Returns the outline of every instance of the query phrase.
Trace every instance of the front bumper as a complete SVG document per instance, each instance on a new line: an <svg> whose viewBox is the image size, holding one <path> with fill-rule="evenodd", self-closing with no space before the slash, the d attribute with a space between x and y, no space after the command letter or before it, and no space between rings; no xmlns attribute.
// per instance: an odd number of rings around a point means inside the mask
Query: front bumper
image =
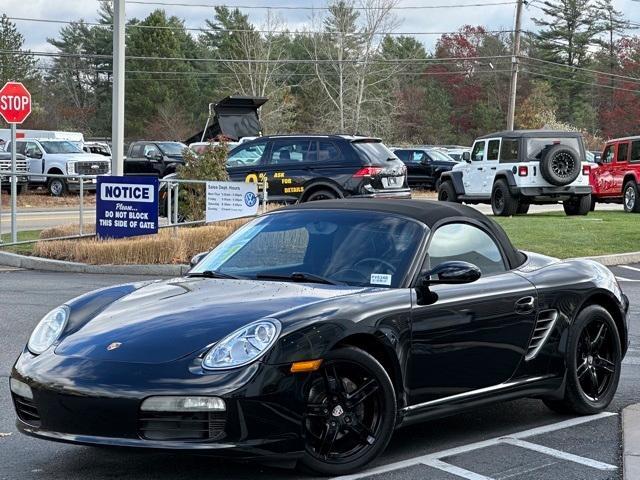
<svg viewBox="0 0 640 480"><path fill-rule="evenodd" d="M3 174L1 175L0 176L0 184L4 187L9 185L10 187L12 180L12 176L10 175ZM18 185L23 185L27 183L28 181L28 176L26 175L16 175Z"/></svg>
<svg viewBox="0 0 640 480"><path fill-rule="evenodd" d="M193 367L191 359L167 364L135 364L95 361L79 358L58 356L49 352L36 357L25 351L14 366L10 377L29 385L33 398L29 400L11 392L17 414L16 426L21 432L37 438L68 443L161 450L181 450L243 458L276 457L296 458L301 454L302 422L304 411L303 393L306 374L290 374L287 367L257 363L238 370L214 374L204 374ZM149 413L140 410L144 398L164 395L203 395L220 397L226 402L226 411L205 418L189 413L177 421L174 414L154 413L154 419L149 424ZM209 422L195 434L194 422Z"/></svg>

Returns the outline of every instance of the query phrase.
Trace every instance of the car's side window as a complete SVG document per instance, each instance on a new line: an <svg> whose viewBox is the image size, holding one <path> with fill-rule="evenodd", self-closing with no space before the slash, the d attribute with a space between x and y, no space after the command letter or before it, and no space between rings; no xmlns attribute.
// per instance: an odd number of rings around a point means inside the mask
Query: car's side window
<svg viewBox="0 0 640 480"><path fill-rule="evenodd" d="M139 158L143 156L143 146L139 144L138 145L134 145L131 150L131 154L130 157L135 158Z"/></svg>
<svg viewBox="0 0 640 480"><path fill-rule="evenodd" d="M640 162L640 140L637 140L632 142L631 147L631 151L630 162Z"/></svg>
<svg viewBox="0 0 640 480"><path fill-rule="evenodd" d="M312 150L316 147L316 142L312 140L311 145L311 149L308 154L306 160L308 162L318 162L322 163L333 162L340 160L341 155L339 150L333 142L327 141L321 141L317 142L318 148L317 154Z"/></svg>
<svg viewBox="0 0 640 480"><path fill-rule="evenodd" d="M614 144L612 144L607 146L601 157L601 163L607 164L612 162L613 161L614 153Z"/></svg>
<svg viewBox="0 0 640 480"><path fill-rule="evenodd" d="M269 163L277 165L292 164L299 164L308 161L310 154L313 156L315 152L310 152L310 140L278 140L274 142Z"/></svg>
<svg viewBox="0 0 640 480"><path fill-rule="evenodd" d="M507 271L505 262L497 243L488 234L479 228L465 223L450 223L440 227L433 233L428 250L430 269L446 261L464 261L476 265L481 271L483 275L487 275Z"/></svg>
<svg viewBox="0 0 640 480"><path fill-rule="evenodd" d="M519 147L519 139L503 139L502 142L500 152L500 163L513 163L518 161Z"/></svg>
<svg viewBox="0 0 640 480"><path fill-rule="evenodd" d="M412 161L417 164L421 163L422 161L426 161L428 158L426 156L425 152L421 151L414 151Z"/></svg>
<svg viewBox="0 0 640 480"><path fill-rule="evenodd" d="M474 144L473 150L471 154L471 160L474 161L484 161L485 143L484 141L479 141Z"/></svg>
<svg viewBox="0 0 640 480"><path fill-rule="evenodd" d="M487 155L487 160L489 161L493 161L498 160L500 147L500 140L498 139L496 140L491 140L488 142Z"/></svg>
<svg viewBox="0 0 640 480"><path fill-rule="evenodd" d="M398 158L404 162L408 162L412 160L413 156L410 151L406 150L398 150L394 151L394 153Z"/></svg>
<svg viewBox="0 0 640 480"><path fill-rule="evenodd" d="M616 158L616 162L627 162L629 150L629 143L624 142L626 143L619 143Z"/></svg>
<svg viewBox="0 0 640 480"><path fill-rule="evenodd" d="M24 154L28 157L31 158L37 158L42 156L42 152L39 146L34 142L27 142Z"/></svg>
<svg viewBox="0 0 640 480"><path fill-rule="evenodd" d="M144 146L144 151L143 156L146 157L155 158L159 156L160 156L160 150L154 145L149 144Z"/></svg>
<svg viewBox="0 0 640 480"><path fill-rule="evenodd" d="M227 160L227 167L254 166L259 164L265 150L266 142L263 142L245 146L234 151Z"/></svg>

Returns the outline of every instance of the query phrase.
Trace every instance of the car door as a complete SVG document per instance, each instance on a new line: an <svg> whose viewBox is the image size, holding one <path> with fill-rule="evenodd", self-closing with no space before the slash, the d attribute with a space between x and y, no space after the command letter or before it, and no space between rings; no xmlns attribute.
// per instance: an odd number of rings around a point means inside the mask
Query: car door
<svg viewBox="0 0 640 480"><path fill-rule="evenodd" d="M263 171L267 175L269 184L269 195L271 199L288 203L296 201L304 190L304 185L307 179L311 177L310 167L317 162L318 150L316 140L302 137L275 139L263 165Z"/></svg>
<svg viewBox="0 0 640 480"><path fill-rule="evenodd" d="M124 171L125 175L140 175L144 173L143 166L146 160L143 155L144 144L140 143L137 143L132 145L127 156L126 157L124 163Z"/></svg>
<svg viewBox="0 0 640 480"><path fill-rule="evenodd" d="M618 142L615 161L612 165L613 187L617 194L622 194L624 177L628 170L629 162L628 164L630 146L629 142Z"/></svg>
<svg viewBox="0 0 640 480"><path fill-rule="evenodd" d="M482 178L482 192L490 192L492 191L494 179L496 174L499 161L499 155L501 143L501 138L496 138L494 139L489 139L487 143L487 147L485 164L481 171L480 177Z"/></svg>
<svg viewBox="0 0 640 480"><path fill-rule="evenodd" d="M153 144L145 144L143 148L143 157L140 162L141 172L146 175L162 177L164 172L163 163L163 154L157 145Z"/></svg>
<svg viewBox="0 0 640 480"><path fill-rule="evenodd" d="M454 221L437 227L431 235L424 267L424 271L450 260L467 261L477 266L482 272L481 278L473 283L452 285L434 285L429 288L437 298L432 304L419 305L415 295L412 310L412 336L408 378L412 404L416 404L500 384L510 379L525 355L534 326L537 310L537 295L534 286L521 276L509 270L506 260L498 244L489 232L474 224Z"/></svg>
<svg viewBox="0 0 640 480"><path fill-rule="evenodd" d="M27 157L29 171L33 173L45 173L45 163L44 152L38 143L31 141L25 142L17 142L19 147L21 143L24 147L24 152L19 151L16 153L22 153ZM48 177L41 176L30 176L30 181L35 182L46 182Z"/></svg>
<svg viewBox="0 0 640 480"><path fill-rule="evenodd" d="M414 150L412 153L412 163L414 164L418 174L418 178L421 184L432 186L434 182L433 177L433 169L432 160L428 154L428 153L422 150Z"/></svg>
<svg viewBox="0 0 640 480"><path fill-rule="evenodd" d="M228 173L231 180L236 181L254 182L257 183L263 181L264 177L264 173L260 169L263 163L263 159L268 149L268 142L265 140L246 142L230 151L226 164Z"/></svg>
<svg viewBox="0 0 640 480"><path fill-rule="evenodd" d="M616 150L616 143L607 145L600 160L600 164L598 168L596 177L598 190L601 195L609 196L618 194L615 188L614 168L613 166Z"/></svg>
<svg viewBox="0 0 640 480"><path fill-rule="evenodd" d="M482 186L484 180L483 176L485 163L486 140L477 140L474 144L471 154L471 159L464 167L463 182L466 195L475 196L480 196L484 193Z"/></svg>

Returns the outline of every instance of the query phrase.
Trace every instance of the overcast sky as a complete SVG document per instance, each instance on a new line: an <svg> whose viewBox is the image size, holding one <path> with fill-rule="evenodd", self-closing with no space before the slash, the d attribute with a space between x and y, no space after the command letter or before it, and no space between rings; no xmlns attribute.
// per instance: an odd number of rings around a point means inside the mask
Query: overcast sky
<svg viewBox="0 0 640 480"><path fill-rule="evenodd" d="M412 10L396 10L395 12L400 22L397 32L453 31L466 24L475 25L482 25L492 30L513 29L515 4L477 7ZM81 18L89 22L95 21L98 4L98 0L0 0L0 12L12 17L61 20L77 20ZM184 18L187 27L204 27L204 19L213 17L213 8L127 4L127 18L143 18L156 8L164 8L168 14ZM26 40L26 48L36 51L55 51L45 40L49 37L56 37L61 24L21 21L16 21L18 28ZM324 7L328 4L326 0L295 1L291 0L272 0L268 2L256 0L157 0L163 3L244 5L249 6L305 6ZM278 14L292 30L308 25L311 11L300 10L278 10ZM399 6L412 6L445 5L477 3L494 3L508 0L400 0ZM632 0L614 0L615 7L623 12L627 18L640 23L640 2ZM528 5L524 11L523 28L527 30L536 29L531 18L541 16L541 10ZM264 9L244 9L252 21L259 25L263 20L266 13ZM432 49L438 35L422 35L418 37L428 49Z"/></svg>

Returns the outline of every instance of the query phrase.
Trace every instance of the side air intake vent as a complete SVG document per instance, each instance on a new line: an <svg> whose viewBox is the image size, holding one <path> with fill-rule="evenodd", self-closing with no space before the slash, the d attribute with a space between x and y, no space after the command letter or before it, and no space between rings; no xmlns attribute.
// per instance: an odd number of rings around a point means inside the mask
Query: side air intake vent
<svg viewBox="0 0 640 480"><path fill-rule="evenodd" d="M544 310L539 313L531 340L527 352L525 356L525 360L531 360L536 357L536 356L546 341L555 324L558 315L556 310Z"/></svg>

